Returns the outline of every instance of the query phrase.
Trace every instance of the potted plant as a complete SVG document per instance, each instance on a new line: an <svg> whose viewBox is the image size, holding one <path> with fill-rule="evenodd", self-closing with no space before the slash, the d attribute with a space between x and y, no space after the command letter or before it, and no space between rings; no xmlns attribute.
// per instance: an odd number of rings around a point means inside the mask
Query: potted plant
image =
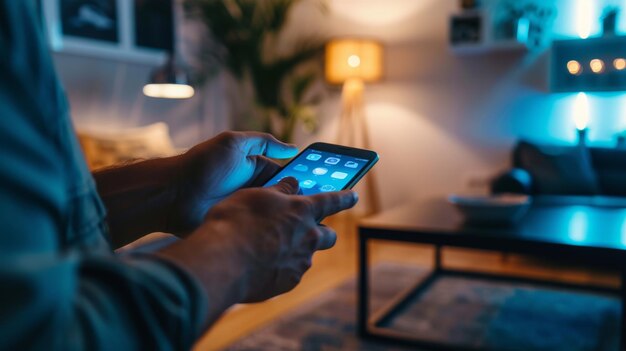
<svg viewBox="0 0 626 351"><path fill-rule="evenodd" d="M223 69L227 70L239 83L240 96L246 96L246 90L251 94L252 108L234 120L236 129L255 129L272 133L284 141L291 142L296 127L299 123L309 131L314 131L316 127L316 118L313 106L320 100L320 93L313 92L313 87L321 76L320 60L316 60L323 52L325 41L318 38L308 38L301 40L286 53L278 54L279 39L294 5L305 0L183 0L184 8L188 15L203 22L208 28L211 45L204 49L201 54L205 67L205 76L210 76ZM322 0L316 0L321 12L325 13L327 8Z"/></svg>

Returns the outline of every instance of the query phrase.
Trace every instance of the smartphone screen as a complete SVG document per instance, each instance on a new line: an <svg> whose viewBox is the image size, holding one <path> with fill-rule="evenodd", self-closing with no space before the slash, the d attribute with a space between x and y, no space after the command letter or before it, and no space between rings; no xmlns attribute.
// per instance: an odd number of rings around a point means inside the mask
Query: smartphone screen
<svg viewBox="0 0 626 351"><path fill-rule="evenodd" d="M271 186L277 184L283 177L295 177L299 182L301 191L305 195L309 195L324 192L337 191L350 188L358 182L362 177L378 161L378 155L371 151L324 143L315 143L308 147L293 159L264 185Z"/></svg>

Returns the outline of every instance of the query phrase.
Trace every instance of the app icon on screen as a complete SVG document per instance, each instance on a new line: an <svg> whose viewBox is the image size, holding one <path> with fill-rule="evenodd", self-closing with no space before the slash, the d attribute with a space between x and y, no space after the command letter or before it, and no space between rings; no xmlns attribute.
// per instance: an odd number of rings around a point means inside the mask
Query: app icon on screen
<svg viewBox="0 0 626 351"><path fill-rule="evenodd" d="M330 185L327 184L320 187L320 190L323 192L330 192L335 190L336 188L334 186Z"/></svg>
<svg viewBox="0 0 626 351"><path fill-rule="evenodd" d="M322 156L319 154L309 154L306 158L307 160L316 161L320 159L321 159Z"/></svg>
<svg viewBox="0 0 626 351"><path fill-rule="evenodd" d="M335 157L330 157L323 161L327 164L331 165L335 165L339 163L340 159Z"/></svg>
<svg viewBox="0 0 626 351"><path fill-rule="evenodd" d="M358 167L358 163L353 161L347 161L344 166L350 168L356 168Z"/></svg>
<svg viewBox="0 0 626 351"><path fill-rule="evenodd" d="M333 172L331 175L332 178L339 179L341 180L346 178L348 175L349 174L342 172L340 172L336 171L338 172Z"/></svg>
<svg viewBox="0 0 626 351"><path fill-rule="evenodd" d="M300 181L300 186L305 189L309 189L316 185L316 182L312 180L305 180L301 182Z"/></svg>
<svg viewBox="0 0 626 351"><path fill-rule="evenodd" d="M301 164L297 164L294 168L295 171L304 172L306 172L308 170L308 166Z"/></svg>
<svg viewBox="0 0 626 351"><path fill-rule="evenodd" d="M328 169L322 167L318 167L314 169L313 169L312 173L315 175L323 175L327 173L328 171Z"/></svg>

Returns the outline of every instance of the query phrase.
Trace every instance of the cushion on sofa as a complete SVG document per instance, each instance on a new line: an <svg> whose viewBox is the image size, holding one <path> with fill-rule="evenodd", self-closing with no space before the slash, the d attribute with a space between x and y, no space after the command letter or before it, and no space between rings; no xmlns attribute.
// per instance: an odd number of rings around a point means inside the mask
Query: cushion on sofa
<svg viewBox="0 0 626 351"><path fill-rule="evenodd" d="M597 177L593 168L589 151L587 147L571 146L540 145L524 141L520 141L514 152L514 166L527 170L533 177L533 192L541 194L586 195L595 195L601 193Z"/></svg>
<svg viewBox="0 0 626 351"><path fill-rule="evenodd" d="M158 122L150 125L139 127L120 129L86 128L80 128L77 132L80 143L83 150L90 169L94 170L99 168L106 167L122 162L138 159L146 159L158 157L162 157L174 155L179 152L174 147L169 134L169 129L166 123Z"/></svg>
<svg viewBox="0 0 626 351"><path fill-rule="evenodd" d="M590 151L592 164L597 176L598 182L603 194L611 196L626 196L626 150L614 148L592 148Z"/></svg>

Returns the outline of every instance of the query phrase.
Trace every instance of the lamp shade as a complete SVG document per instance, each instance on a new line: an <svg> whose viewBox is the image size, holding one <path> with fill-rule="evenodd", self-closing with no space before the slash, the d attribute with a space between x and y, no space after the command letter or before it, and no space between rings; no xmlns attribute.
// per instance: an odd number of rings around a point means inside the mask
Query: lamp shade
<svg viewBox="0 0 626 351"><path fill-rule="evenodd" d="M374 82L380 80L382 76L383 56L382 45L374 40L356 39L336 39L329 42L326 47L325 60L325 72L326 80L332 84L341 84L350 79L358 79L367 82Z"/></svg>
<svg viewBox="0 0 626 351"><path fill-rule="evenodd" d="M180 68L176 65L172 56L171 55L163 66L156 69L151 73L149 81L144 87L143 90L144 95L156 98L179 99L184 99L192 97L195 92L193 86L191 86L189 77L186 71Z"/></svg>

